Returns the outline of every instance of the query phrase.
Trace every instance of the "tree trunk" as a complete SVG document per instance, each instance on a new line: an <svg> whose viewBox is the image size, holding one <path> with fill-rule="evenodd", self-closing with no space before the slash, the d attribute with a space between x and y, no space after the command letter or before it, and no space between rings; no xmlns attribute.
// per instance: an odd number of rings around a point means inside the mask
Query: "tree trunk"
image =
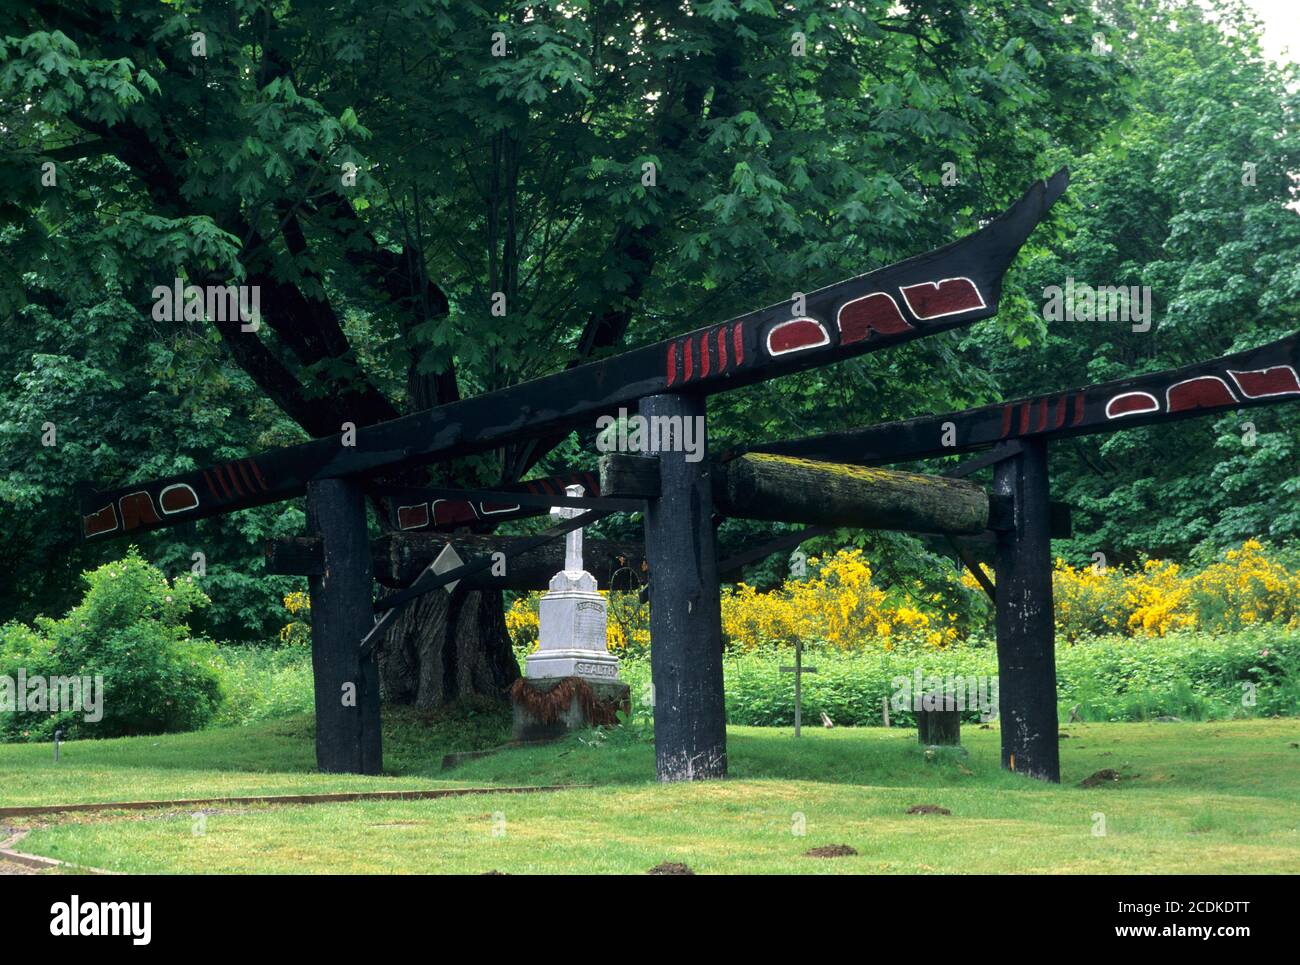
<svg viewBox="0 0 1300 965"><path fill-rule="evenodd" d="M485 697L505 701L505 692L520 675L505 625L501 592L458 589L452 596L438 589L413 600L395 621L392 628L377 649L383 698L391 703L413 705L424 712L470 697Z"/></svg>

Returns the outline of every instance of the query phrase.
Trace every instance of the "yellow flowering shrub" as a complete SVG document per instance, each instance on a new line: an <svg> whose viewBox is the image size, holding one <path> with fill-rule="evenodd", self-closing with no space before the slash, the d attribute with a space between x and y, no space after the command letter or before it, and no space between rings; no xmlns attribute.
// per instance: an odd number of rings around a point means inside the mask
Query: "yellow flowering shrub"
<svg viewBox="0 0 1300 965"><path fill-rule="evenodd" d="M1257 539L1250 539L1236 549L1226 551L1219 560L1194 573L1169 560L1146 560L1139 569L1086 567L1075 568L1057 559L1053 582L1057 627L1063 638L1072 641L1086 635L1112 633L1163 636L1172 631L1201 629L1211 632L1230 632L1261 624L1281 625L1289 629L1300 628L1300 570L1293 571Z"/></svg>
<svg viewBox="0 0 1300 965"><path fill-rule="evenodd" d="M1094 635L1160 636L1187 629L1226 633L1262 623L1300 630L1300 569L1257 540L1250 540L1195 573L1172 561L1148 560L1139 567L1072 566L1062 558L1055 561L1053 582L1058 635L1067 642ZM964 637L963 627L985 623L987 610L960 618L954 595L966 590L982 601L982 590L970 571L951 577L946 593L911 585L885 590L874 582L873 571L860 549L848 549L809 562L808 575L764 593L745 583L721 591L722 628L728 647L739 651L792 646L796 640L843 650L947 647ZM639 603L636 593L609 594L608 648L618 654L643 654L649 649L648 606ZM537 604L540 592L517 598L505 618L516 647L536 648L538 629Z"/></svg>
<svg viewBox="0 0 1300 965"><path fill-rule="evenodd" d="M1280 624L1289 629L1300 629L1300 570L1292 572L1279 560L1270 558L1268 551L1260 541L1253 539L1245 541L1240 548L1226 552L1223 559L1206 567L1192 579L1191 594L1202 619L1224 630L1236 630L1260 623Z"/></svg>
<svg viewBox="0 0 1300 965"><path fill-rule="evenodd" d="M722 625L730 646L747 651L765 645L792 645L797 638L807 643L820 642L844 651L877 646L887 650L899 645L947 646L958 638L955 615L944 610L940 593L929 596L927 610L913 603L892 603L887 593L873 582L872 569L859 549L847 549L822 560L809 559L811 573L806 579L788 580L780 588L764 593L744 583L722 593Z"/></svg>
<svg viewBox="0 0 1300 965"><path fill-rule="evenodd" d="M1053 591L1056 623L1059 631L1065 639L1072 641L1084 635L1099 635L1127 632L1127 609L1125 603L1125 587L1124 580L1113 578L1120 572L1093 564L1075 568L1059 557L1055 562L1053 578Z"/></svg>
<svg viewBox="0 0 1300 965"><path fill-rule="evenodd" d="M293 619L280 629L279 636L280 642L287 645L310 646L311 641L310 622L310 597L306 592L296 591L288 594L283 598L283 605Z"/></svg>

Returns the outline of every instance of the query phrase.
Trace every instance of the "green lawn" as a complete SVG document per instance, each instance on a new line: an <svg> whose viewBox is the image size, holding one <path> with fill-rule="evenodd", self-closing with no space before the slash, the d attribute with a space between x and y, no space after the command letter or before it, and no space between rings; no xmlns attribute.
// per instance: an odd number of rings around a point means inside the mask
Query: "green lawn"
<svg viewBox="0 0 1300 965"><path fill-rule="evenodd" d="M1256 873L1300 870L1300 735L1300 721L1289 719L1204 723L1071 725L1062 744L1064 783L1056 788L1000 771L997 731L965 727L967 754L927 760L911 730L858 729L810 730L797 743L787 730L740 727L730 729L731 778L722 782L665 786L653 783L653 748L629 733L599 740L588 734L555 745L503 752L440 772L443 752L494 743L505 731L501 717L484 713L426 723L406 715L389 716L385 756L393 773L376 779L311 774L310 721L291 721L173 736L74 743L55 766L48 745L0 745L0 804L448 786L589 783L596 787L545 794L214 810L197 833L192 815L173 810L9 820L8 824L35 828L22 850L113 870L145 872L642 872L664 861L684 862L697 872L997 872ZM829 860L802 856L810 847L848 843L859 855ZM1115 769L1126 779L1089 790L1078 782L1103 767ZM951 809L951 816L905 814L916 803Z"/></svg>

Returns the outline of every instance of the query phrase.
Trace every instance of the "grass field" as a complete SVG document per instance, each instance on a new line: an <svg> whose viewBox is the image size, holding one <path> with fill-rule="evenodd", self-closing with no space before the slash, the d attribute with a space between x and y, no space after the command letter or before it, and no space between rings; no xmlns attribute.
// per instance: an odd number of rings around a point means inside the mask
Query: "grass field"
<svg viewBox="0 0 1300 965"><path fill-rule="evenodd" d="M421 801L208 809L201 820L175 809L6 819L10 827L32 828L21 849L95 867L131 872L586 872L641 873L663 862L682 862L698 873L1064 872L1221 873L1295 872L1300 864L1300 721L1288 719L1201 723L1071 725L1062 743L1063 784L1056 788L1000 771L997 729L964 728L966 753L927 758L910 729L812 729L797 743L788 730L738 727L730 729L730 779L690 786L653 783L653 748L640 734L579 735L559 744L505 751L440 771L443 752L492 744L504 736L505 720L487 712L427 723L406 715L389 715L385 738L389 775L371 778L312 774L311 721L300 719L180 735L68 744L55 765L49 745L0 745L0 801L3 805L450 786L583 783L594 787L531 795L496 795ZM804 851L830 844L850 844L859 854L831 859L804 857ZM1124 779L1085 790L1078 782L1107 767ZM905 813L917 803L948 808L952 815Z"/></svg>

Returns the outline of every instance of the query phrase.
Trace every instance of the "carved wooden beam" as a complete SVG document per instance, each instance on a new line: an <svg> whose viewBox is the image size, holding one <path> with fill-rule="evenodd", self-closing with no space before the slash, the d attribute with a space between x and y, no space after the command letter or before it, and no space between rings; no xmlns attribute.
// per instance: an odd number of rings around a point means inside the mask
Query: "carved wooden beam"
<svg viewBox="0 0 1300 965"><path fill-rule="evenodd" d="M1063 169L1047 181L1036 183L1012 208L972 235L944 247L737 318L661 342L510 387L346 433L247 457L159 480L91 493L82 503L82 534L88 540L165 526L298 496L310 480L364 475L481 452L550 432L573 428L654 393L711 394L871 352L987 318L996 313L1004 275L1014 255L1065 188L1069 177Z"/></svg>
<svg viewBox="0 0 1300 965"><path fill-rule="evenodd" d="M927 416L801 439L757 445L734 451L760 452L867 465L879 465L968 452L1010 441L1052 438L1111 431L1246 408L1300 400L1300 332L1258 348L1170 370L960 411Z"/></svg>

